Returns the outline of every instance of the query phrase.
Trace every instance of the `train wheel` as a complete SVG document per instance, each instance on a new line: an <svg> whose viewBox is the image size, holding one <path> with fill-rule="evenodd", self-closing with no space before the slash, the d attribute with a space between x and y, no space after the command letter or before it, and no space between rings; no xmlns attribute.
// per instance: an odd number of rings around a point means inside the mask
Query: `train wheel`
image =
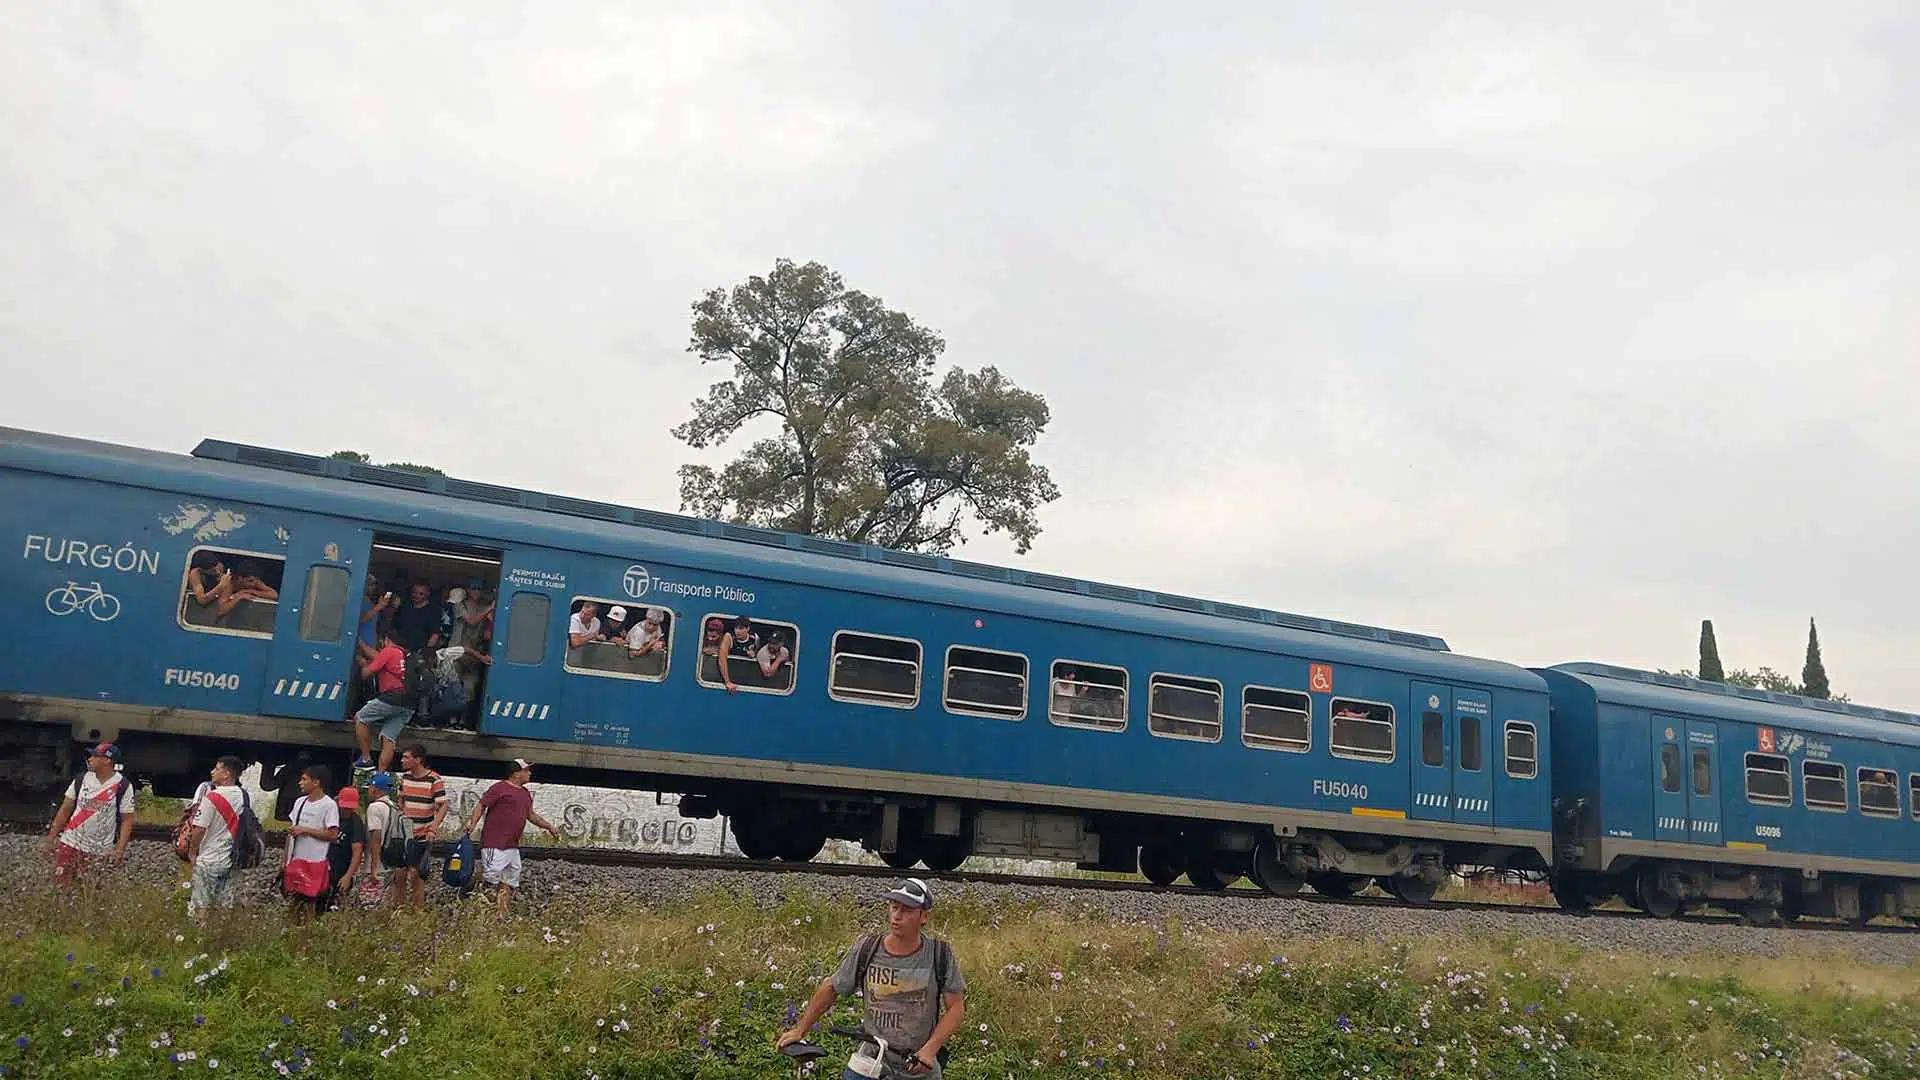
<svg viewBox="0 0 1920 1080"><path fill-rule="evenodd" d="M1636 896L1640 909L1655 918L1668 919L1677 916L1683 908L1683 902L1679 894L1661 882L1658 864L1647 864L1641 868L1636 877Z"/></svg>
<svg viewBox="0 0 1920 1080"><path fill-rule="evenodd" d="M1797 921L1804 913L1804 902L1802 897L1799 893L1791 892L1785 892L1778 910L1781 919L1786 923L1791 924Z"/></svg>
<svg viewBox="0 0 1920 1080"><path fill-rule="evenodd" d="M1326 872L1309 876L1306 881L1318 892L1326 896L1336 898L1350 898L1363 890L1369 881L1368 877L1357 875L1351 875L1335 872Z"/></svg>
<svg viewBox="0 0 1920 1080"><path fill-rule="evenodd" d="M1202 857L1190 862L1186 869L1188 879L1195 887L1210 891L1221 891L1227 888L1230 883L1205 857L1206 853L1201 853Z"/></svg>
<svg viewBox="0 0 1920 1080"><path fill-rule="evenodd" d="M1139 854L1139 868L1142 875L1150 882L1159 886L1170 886L1183 871L1183 865L1174 852L1163 846L1149 843L1141 848Z"/></svg>
<svg viewBox="0 0 1920 1080"><path fill-rule="evenodd" d="M1303 884L1300 880L1287 873L1280 862L1278 842L1275 837L1265 837L1255 847L1250 863L1248 876L1265 891L1274 896L1287 897L1296 895Z"/></svg>
<svg viewBox="0 0 1920 1080"><path fill-rule="evenodd" d="M782 860L790 862L810 862L823 849L826 838L823 829L817 821L808 820L789 822L781 838L779 856Z"/></svg>
<svg viewBox="0 0 1920 1080"><path fill-rule="evenodd" d="M736 843L744 857L757 861L773 859L781 854L780 836L767 827L763 819L750 815L736 815L729 820Z"/></svg>
<svg viewBox="0 0 1920 1080"><path fill-rule="evenodd" d="M957 869L970 854L963 838L959 837L930 837L925 840L920 859L931 872L946 873Z"/></svg>
<svg viewBox="0 0 1920 1080"><path fill-rule="evenodd" d="M907 847L893 852L882 852L878 853L883 862L895 869L905 870L914 867L919 861L919 856L917 852Z"/></svg>
<svg viewBox="0 0 1920 1080"><path fill-rule="evenodd" d="M1420 876L1395 876L1376 879L1383 889L1409 906L1422 907L1430 905L1440 890L1440 886Z"/></svg>
<svg viewBox="0 0 1920 1080"><path fill-rule="evenodd" d="M1550 883L1550 889L1559 907L1564 910L1576 912L1590 910L1593 899L1587 891L1584 879L1578 871L1566 871L1552 876Z"/></svg>

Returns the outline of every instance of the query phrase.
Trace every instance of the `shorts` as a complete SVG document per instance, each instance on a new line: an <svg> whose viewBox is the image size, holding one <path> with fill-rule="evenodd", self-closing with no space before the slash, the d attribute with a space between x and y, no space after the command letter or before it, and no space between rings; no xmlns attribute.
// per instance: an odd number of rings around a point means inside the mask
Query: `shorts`
<svg viewBox="0 0 1920 1080"><path fill-rule="evenodd" d="M490 885L504 884L511 888L519 888L521 880L522 860L520 851L516 848L508 849L482 849L481 854L482 881Z"/></svg>
<svg viewBox="0 0 1920 1080"><path fill-rule="evenodd" d="M432 845L430 841L418 838L409 838L406 843L405 856L402 865L396 869L417 871L423 879L429 876L429 868L432 852Z"/></svg>
<svg viewBox="0 0 1920 1080"><path fill-rule="evenodd" d="M61 885L72 885L89 871L96 856L64 843L60 843L57 848L55 859L54 878L55 883Z"/></svg>
<svg viewBox="0 0 1920 1080"><path fill-rule="evenodd" d="M206 868L196 867L193 874L189 902L189 912L215 907L232 907L234 902L234 884L237 878L237 871L230 867L211 871Z"/></svg>
<svg viewBox="0 0 1920 1080"><path fill-rule="evenodd" d="M398 737L414 716L414 710L410 707L394 705L375 698L361 707L355 715L356 722L378 727L381 738L387 741L397 742Z"/></svg>

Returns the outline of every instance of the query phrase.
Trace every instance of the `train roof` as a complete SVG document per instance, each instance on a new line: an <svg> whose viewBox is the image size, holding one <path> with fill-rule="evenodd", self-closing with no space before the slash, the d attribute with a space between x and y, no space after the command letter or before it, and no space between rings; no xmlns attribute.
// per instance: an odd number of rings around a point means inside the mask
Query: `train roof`
<svg viewBox="0 0 1920 1080"><path fill-rule="evenodd" d="M1044 618L1072 618L1112 628L1266 651L1284 650L1332 663L1356 664L1506 688L1544 691L1541 677L1514 664L1456 654L1437 636L1393 630L693 517L210 439L201 441L190 456L18 429L0 428L0 463L168 490L217 477L223 497L385 523L401 534L421 531L636 558L635 542L645 543L649 557L695 568L922 599Z"/></svg>
<svg viewBox="0 0 1920 1080"><path fill-rule="evenodd" d="M1920 715L1875 707L1800 696L1594 662L1563 663L1547 670L1567 675L1591 687L1602 702L1760 725L1784 727L1807 732L1920 747Z"/></svg>

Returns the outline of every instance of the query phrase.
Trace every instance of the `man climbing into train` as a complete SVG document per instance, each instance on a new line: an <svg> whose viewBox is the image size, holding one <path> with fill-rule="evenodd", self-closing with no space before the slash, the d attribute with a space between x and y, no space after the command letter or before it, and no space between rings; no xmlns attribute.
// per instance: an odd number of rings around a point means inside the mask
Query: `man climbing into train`
<svg viewBox="0 0 1920 1080"><path fill-rule="evenodd" d="M373 768L371 744L371 726L379 725L381 742L378 771L389 772L397 746L397 738L414 716L418 702L408 695L406 685L406 655L396 632L390 627L380 633L381 649L362 665L362 676L375 679L377 695L354 713L353 722L361 755L354 763L354 783L359 784Z"/></svg>
<svg viewBox="0 0 1920 1080"><path fill-rule="evenodd" d="M964 1020L966 983L948 943L922 933L934 902L931 888L923 879L911 878L882 895L888 901L888 929L884 935L865 935L853 945L834 974L822 982L793 1026L777 1037L776 1048L800 1041L840 997L860 988L865 1004L862 1030L887 1042L886 1064L896 1073L919 1077L941 1076L941 1050Z"/></svg>

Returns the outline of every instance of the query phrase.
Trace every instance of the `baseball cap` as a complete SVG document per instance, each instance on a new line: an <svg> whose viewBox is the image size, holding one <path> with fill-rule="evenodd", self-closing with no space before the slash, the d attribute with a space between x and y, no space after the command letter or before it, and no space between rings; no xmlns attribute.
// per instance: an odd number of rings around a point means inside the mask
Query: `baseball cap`
<svg viewBox="0 0 1920 1080"><path fill-rule="evenodd" d="M340 790L336 798L337 806L342 809L357 809L359 805L359 794L356 788L350 786Z"/></svg>
<svg viewBox="0 0 1920 1080"><path fill-rule="evenodd" d="M509 770L509 776L514 772L524 770L532 771L533 767L533 763L525 759L516 757L511 760L511 764Z"/></svg>
<svg viewBox="0 0 1920 1080"><path fill-rule="evenodd" d="M446 602L449 604L460 604L465 601L467 594L465 589L456 587L448 590L446 596Z"/></svg>
<svg viewBox="0 0 1920 1080"><path fill-rule="evenodd" d="M89 752L89 758L96 757L105 757L118 764L123 760L122 753L115 743L103 742L93 747Z"/></svg>
<svg viewBox="0 0 1920 1080"><path fill-rule="evenodd" d="M373 774L369 782L371 788L379 790L391 790L394 783L392 773L385 771L380 771Z"/></svg>
<svg viewBox="0 0 1920 1080"><path fill-rule="evenodd" d="M616 622L623 621L627 615L627 609L623 606L615 605L609 609L608 614L609 619Z"/></svg>
<svg viewBox="0 0 1920 1080"><path fill-rule="evenodd" d="M894 888L882 894L882 898L891 901L896 901L910 907L926 910L933 906L933 894L925 880L910 877Z"/></svg>

